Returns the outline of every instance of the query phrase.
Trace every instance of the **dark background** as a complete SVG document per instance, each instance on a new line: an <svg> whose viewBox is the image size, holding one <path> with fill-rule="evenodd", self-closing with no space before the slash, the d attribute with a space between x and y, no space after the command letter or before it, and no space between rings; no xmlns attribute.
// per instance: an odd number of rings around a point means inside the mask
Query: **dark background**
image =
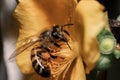
<svg viewBox="0 0 120 80"><path fill-rule="evenodd" d="M2 38L2 34L1 31L2 33L1 29L1 25L2 27L1 22L1 18L2 14L1 16L2 6L2 1L0 1L0 80L7 80L7 75L5 63L3 57L3 51Z"/></svg>
<svg viewBox="0 0 120 80"><path fill-rule="evenodd" d="M3 49L2 49L2 37L1 37L1 31L0 31L0 80L7 80L7 72L6 72L6 66L5 66L5 63L3 59ZM1 29L0 29L1 30Z"/></svg>
<svg viewBox="0 0 120 80"><path fill-rule="evenodd" d="M117 15L120 15L120 0L97 0L104 5L105 5L106 9L108 12L109 19L110 18L115 19L119 16Z"/></svg>

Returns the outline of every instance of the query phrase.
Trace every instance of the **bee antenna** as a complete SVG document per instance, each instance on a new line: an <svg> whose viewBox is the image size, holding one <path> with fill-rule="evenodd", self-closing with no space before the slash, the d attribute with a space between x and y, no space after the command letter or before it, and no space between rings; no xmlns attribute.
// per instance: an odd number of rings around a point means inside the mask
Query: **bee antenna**
<svg viewBox="0 0 120 80"><path fill-rule="evenodd" d="M70 24L66 24L61 26L61 30L64 30L64 26L69 26L74 25L72 23Z"/></svg>
<svg viewBox="0 0 120 80"><path fill-rule="evenodd" d="M70 24L66 24L62 26L67 26L74 25L72 23Z"/></svg>

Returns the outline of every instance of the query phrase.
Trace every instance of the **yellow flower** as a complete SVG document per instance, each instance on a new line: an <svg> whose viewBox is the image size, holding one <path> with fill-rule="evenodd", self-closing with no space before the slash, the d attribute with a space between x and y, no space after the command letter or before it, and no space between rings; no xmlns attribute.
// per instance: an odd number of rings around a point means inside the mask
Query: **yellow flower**
<svg viewBox="0 0 120 80"><path fill-rule="evenodd" d="M25 47L24 43L25 44L29 43L35 39L37 39L39 34L40 34L44 31L53 27L53 24L63 25L66 24L73 24L73 26L65 28L70 33L70 38L68 42L71 48L71 51L67 45L63 45L60 51L54 54L65 59L61 61L57 60L56 59L56 64L61 64L61 66L58 66L56 71L54 68L51 68L52 75L51 79L54 80L63 80L61 79L70 80L86 80L85 74L90 72L94 67L99 57L99 52L98 45L96 37L99 32L103 27L107 25L106 22L106 18L104 12L103 14L104 7L95 0L81 0L78 4L76 0L19 0L19 3L16 8L14 14L14 16L16 19L20 28L19 31L19 35L17 43L17 48L21 47L22 45L22 48L18 49L17 52L18 55L16 57L16 62L19 68L23 73L23 74L27 74L26 76L26 80L46 80L50 78L43 78L38 75L35 73L31 64L32 63L30 59L31 51L34 45ZM83 63L84 61L85 65ZM54 66L53 64L52 67Z"/></svg>

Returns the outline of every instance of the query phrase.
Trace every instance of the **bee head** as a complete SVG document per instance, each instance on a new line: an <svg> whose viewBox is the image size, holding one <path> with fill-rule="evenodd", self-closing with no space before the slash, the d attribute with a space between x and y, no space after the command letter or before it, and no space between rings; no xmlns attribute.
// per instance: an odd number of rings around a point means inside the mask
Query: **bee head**
<svg viewBox="0 0 120 80"><path fill-rule="evenodd" d="M52 34L53 39L60 41L62 41L66 42L69 48L71 49L71 47L69 46L67 38L65 36L66 33L69 37L70 36L68 32L65 30L64 31L64 26L69 26L74 24L67 24L62 26L56 25L53 26L53 30L51 36ZM64 33L65 33L65 34L64 35Z"/></svg>
<svg viewBox="0 0 120 80"><path fill-rule="evenodd" d="M54 25L53 28L52 35L54 39L66 40L65 39L64 33L66 33L69 37L69 33L65 30L64 29L65 26L69 26L74 24L67 24L60 26L58 25Z"/></svg>
<svg viewBox="0 0 120 80"><path fill-rule="evenodd" d="M65 39L64 34L64 29L63 31L62 26L56 25L53 26L52 37L55 39L60 40L64 40Z"/></svg>

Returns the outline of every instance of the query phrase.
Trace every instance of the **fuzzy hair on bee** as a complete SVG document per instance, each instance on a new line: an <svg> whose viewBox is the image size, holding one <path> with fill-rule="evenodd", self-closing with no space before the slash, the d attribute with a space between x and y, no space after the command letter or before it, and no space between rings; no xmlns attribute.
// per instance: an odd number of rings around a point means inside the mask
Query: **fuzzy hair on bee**
<svg viewBox="0 0 120 80"><path fill-rule="evenodd" d="M32 47L30 54L31 52L31 58L32 66L37 74L43 77L50 77L51 75L51 70L49 64L50 64L53 62L51 61L58 58L63 59L58 56L51 54L54 53L59 52L61 48L61 44L58 43L62 43L61 42L66 44L70 50L72 50L68 42L68 39L66 38L66 34L69 38L70 36L70 35L68 31L63 28L66 26L71 26L74 24L66 24L64 25L53 25L53 27L47 30L43 31L40 35L32 36L31 36L20 41L21 44L22 42L22 44L17 50L16 48L17 54L13 53L10 57L10 59L11 59L18 55L24 51L31 46L33 46L33 49ZM38 43L40 44L35 45L33 44Z"/></svg>

